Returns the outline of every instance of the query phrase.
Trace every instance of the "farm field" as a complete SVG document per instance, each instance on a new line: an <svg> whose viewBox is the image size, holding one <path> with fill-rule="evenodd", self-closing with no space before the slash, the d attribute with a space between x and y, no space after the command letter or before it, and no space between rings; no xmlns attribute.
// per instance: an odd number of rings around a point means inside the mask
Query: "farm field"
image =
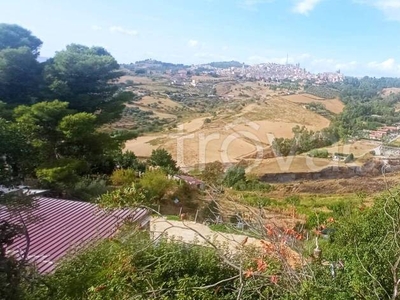
<svg viewBox="0 0 400 300"><path fill-rule="evenodd" d="M157 110L159 109L155 109L148 107L147 107L140 105L133 104L129 104L125 106L128 107L136 107L143 111L151 111L155 117L157 117L161 119L175 119L178 117L175 115L171 114L161 111Z"/></svg>
<svg viewBox="0 0 400 300"><path fill-rule="evenodd" d="M331 160L314 158L310 161L305 154L287 158L273 158L271 147L272 139L280 137L289 138L293 136L292 128L296 126L304 126L310 130L317 131L329 126L330 120L304 107L303 104L315 102L324 104L328 110L334 113L340 113L345 105L338 99L323 99L307 93L287 96L282 95L282 91L277 92L271 90L261 82L240 82L226 81L213 84L218 96L231 95L236 100L226 100L220 103L213 112L205 113L196 115L189 110L190 114L185 118L180 117L180 121L174 129L142 136L135 140L128 141L125 146L125 150L130 150L136 153L140 157L149 157L154 149L165 148L183 169L188 170L200 165L216 161L220 161L226 165L238 163L243 160L250 164L259 157L263 158L261 162L253 171L259 174L266 173L318 171L328 166L339 164ZM153 111L155 117L165 120L177 120L178 112L186 107L186 102L174 101L157 93L152 93L138 101L127 105L138 108L143 111ZM378 146L368 141L358 141L353 144L327 147L328 152L352 153L358 158ZM143 81L143 87L149 85L161 87L165 82ZM186 87L187 91L194 91L197 87Z"/></svg>
<svg viewBox="0 0 400 300"><path fill-rule="evenodd" d="M353 153L355 157L360 157L378 147L381 143L367 140L361 140L350 144L336 144L332 146L323 148L324 149L328 150L329 153L341 153L348 154Z"/></svg>
<svg viewBox="0 0 400 300"><path fill-rule="evenodd" d="M159 107L163 109L168 109L180 107L182 106L180 104L169 99L165 97L163 98L159 98L151 96L145 96L140 100L136 102L136 103L147 106L156 104Z"/></svg>
<svg viewBox="0 0 400 300"><path fill-rule="evenodd" d="M237 163L242 159L260 152L270 153L270 145L274 137L293 137L292 128L298 125L314 130L319 130L329 125L329 120L303 108L299 109L298 105L289 103L278 99L275 106L270 109L271 105L250 104L235 114L230 114L228 118L224 114L210 117L210 123L204 123L206 117L198 118L178 125L177 129L167 134L151 135L150 141L144 138L138 142L129 141L125 148L135 152L139 151L142 156L150 155L155 144L169 151L180 167L189 168L197 165L216 161L220 161L226 164ZM145 144L152 140L153 147Z"/></svg>
<svg viewBox="0 0 400 300"><path fill-rule="evenodd" d="M275 158L265 159L257 166L251 169L251 173L259 175L270 173L300 172L314 172L319 171L329 166L337 166L339 162L335 162L329 159L315 158L311 158L304 155L299 155L295 156L281 157Z"/></svg>
<svg viewBox="0 0 400 300"><path fill-rule="evenodd" d="M262 104L256 104L246 108L239 113L240 116L252 121L263 121L265 120L277 122L291 123L295 123L299 125L312 126L316 129L321 129L329 126L330 122L329 120L299 105L280 98L274 97L273 99L269 100ZM237 116L231 116L233 121Z"/></svg>
<svg viewBox="0 0 400 300"><path fill-rule="evenodd" d="M278 92L269 89L264 83L260 82L243 82L239 83L231 82L222 82L224 83L219 83L215 85L216 91L218 96L225 96L230 95L236 98L258 97L263 98L261 97L273 96L278 94Z"/></svg>
<svg viewBox="0 0 400 300"><path fill-rule="evenodd" d="M282 96L283 99L288 100L294 103L304 104L313 103L311 102L320 103L324 105L325 105L326 109L332 112L333 113L337 114L342 112L344 108L344 104L337 98L333 99L324 99L308 94L298 94L296 95Z"/></svg>

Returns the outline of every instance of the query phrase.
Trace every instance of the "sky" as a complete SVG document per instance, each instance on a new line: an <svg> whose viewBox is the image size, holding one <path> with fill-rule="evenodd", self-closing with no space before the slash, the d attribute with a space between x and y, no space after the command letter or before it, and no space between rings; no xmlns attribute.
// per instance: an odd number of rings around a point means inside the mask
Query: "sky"
<svg viewBox="0 0 400 300"><path fill-rule="evenodd" d="M43 41L41 56L50 57L70 43L77 43L89 46L103 46L121 63L128 63L149 58L175 63L198 64L214 61L235 60L249 64L269 62L285 63L288 55L289 63L299 63L308 70L314 72L335 71L339 69L347 76L400 76L400 0L113 0L33 0L2 0L0 11L0 22L18 24L28 29Z"/></svg>

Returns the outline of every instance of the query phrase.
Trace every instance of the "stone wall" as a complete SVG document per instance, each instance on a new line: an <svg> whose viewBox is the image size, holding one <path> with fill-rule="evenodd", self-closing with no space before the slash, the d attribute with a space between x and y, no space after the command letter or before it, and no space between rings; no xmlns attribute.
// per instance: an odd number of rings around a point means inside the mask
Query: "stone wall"
<svg viewBox="0 0 400 300"><path fill-rule="evenodd" d="M400 171L400 160L384 160L386 161L378 160L370 160L362 166L331 166L317 172L298 172L276 173L271 173L265 174L260 177L260 181L275 183L282 183L294 181L312 180L331 179L339 179L357 177L372 177L381 175L384 170L387 173L396 171Z"/></svg>

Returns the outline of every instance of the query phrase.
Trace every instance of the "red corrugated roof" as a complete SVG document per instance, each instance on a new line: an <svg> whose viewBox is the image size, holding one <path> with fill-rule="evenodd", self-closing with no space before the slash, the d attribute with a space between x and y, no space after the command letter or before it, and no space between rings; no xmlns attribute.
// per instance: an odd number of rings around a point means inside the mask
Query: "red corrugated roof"
<svg viewBox="0 0 400 300"><path fill-rule="evenodd" d="M119 209L108 213L103 210L99 209L97 205L91 203L42 197L38 197L33 200L37 202L32 213L37 220L28 222L27 227L30 240L30 247L28 255L29 261L35 263L40 273L50 273L55 269L55 265L58 260L64 256L67 252L75 247L84 245L99 238L107 238L114 234L121 223L127 220L140 223L144 222L148 216L148 211L145 209ZM23 236L15 239L12 245L7 249L8 253L18 256L25 252L26 246L26 238ZM13 216L0 207L0 220L18 220L17 216ZM25 220L29 218L25 212L23 216Z"/></svg>

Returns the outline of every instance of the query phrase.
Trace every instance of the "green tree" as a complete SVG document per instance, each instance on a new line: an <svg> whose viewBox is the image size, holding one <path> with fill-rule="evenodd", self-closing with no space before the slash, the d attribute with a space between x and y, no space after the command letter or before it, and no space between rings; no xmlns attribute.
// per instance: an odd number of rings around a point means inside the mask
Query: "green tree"
<svg viewBox="0 0 400 300"><path fill-rule="evenodd" d="M21 47L16 49L12 48L7 48L0 51L0 99L8 104L30 104L37 100L39 93L39 86L41 79L41 67L31 49L27 47Z"/></svg>
<svg viewBox="0 0 400 300"><path fill-rule="evenodd" d="M128 151L124 152L119 152L115 154L114 161L115 159L116 164L119 168L126 169L130 168L135 170L137 171L144 172L146 169L146 164L140 161L139 160L135 154L131 151Z"/></svg>
<svg viewBox="0 0 400 300"><path fill-rule="evenodd" d="M20 124L10 122L0 118L0 181L12 180L8 184L21 182L24 178L32 173L35 166L35 161L36 153L34 149L27 139L22 128L21 128Z"/></svg>
<svg viewBox="0 0 400 300"><path fill-rule="evenodd" d="M148 162L152 166L156 166L160 167L165 171L170 174L172 174L176 173L179 169L176 165L176 161L172 159L172 156L164 149L155 149L157 150L153 150Z"/></svg>
<svg viewBox="0 0 400 300"><path fill-rule="evenodd" d="M202 172L201 177L206 183L215 185L216 184L221 184L223 178L224 172L224 164L218 161L216 161L211 163L206 164L204 169Z"/></svg>
<svg viewBox="0 0 400 300"><path fill-rule="evenodd" d="M158 170L147 171L141 178L139 182L140 185L144 190L147 197L151 202L158 201L162 200L169 190L176 185L176 182L168 178L166 174L163 170L157 169Z"/></svg>
<svg viewBox="0 0 400 300"><path fill-rule="evenodd" d="M113 159L114 152L120 151L121 142L115 139L114 139L108 134L97 130L96 115L83 112L65 116L59 123L57 127L62 136L62 142L59 147L59 153L63 156L73 157L79 159L83 159L86 161L101 173L109 173L115 167L115 162L112 161ZM108 167L104 168L103 163L109 160L111 161L111 170Z"/></svg>
<svg viewBox="0 0 400 300"><path fill-rule="evenodd" d="M119 67L117 62L104 48L98 47L87 47L82 45L72 44L67 46L65 50L57 52L53 59L49 61L45 68L45 79L48 84L50 95L55 98L65 101L69 101L71 108L81 111L94 112L98 110L111 101L118 88L113 82L120 77L122 73L118 71Z"/></svg>
<svg viewBox="0 0 400 300"><path fill-rule="evenodd" d="M60 159L40 164L36 169L36 175L42 184L49 188L52 188L56 190L64 191L69 188L70 188L79 181L80 177L81 176L89 173L89 166L87 162L81 160L70 158L62 158Z"/></svg>
<svg viewBox="0 0 400 300"><path fill-rule="evenodd" d="M42 69L37 59L42 42L29 31L17 25L1 23L0 26L0 99L8 104L29 104L35 101L39 94L39 87L41 80L41 75Z"/></svg>
<svg viewBox="0 0 400 300"><path fill-rule="evenodd" d="M63 137L57 127L61 120L61 119L72 112L68 108L68 102L52 101L54 102L43 102L37 103L31 106L19 106L14 111L17 123L23 128L27 139L39 152L40 157L39 160L48 162L55 159L59 156L58 147Z"/></svg>
<svg viewBox="0 0 400 300"><path fill-rule="evenodd" d="M275 138L272 143L272 149L273 149L276 156L285 156L294 155L296 150L294 144L293 139L281 138Z"/></svg>
<svg viewBox="0 0 400 300"><path fill-rule="evenodd" d="M36 58L39 54L39 50L42 44L42 41L36 37L32 35L30 31L18 25L1 23L0 26L0 50L3 50L9 48L15 49L23 47L27 47L32 53Z"/></svg>

